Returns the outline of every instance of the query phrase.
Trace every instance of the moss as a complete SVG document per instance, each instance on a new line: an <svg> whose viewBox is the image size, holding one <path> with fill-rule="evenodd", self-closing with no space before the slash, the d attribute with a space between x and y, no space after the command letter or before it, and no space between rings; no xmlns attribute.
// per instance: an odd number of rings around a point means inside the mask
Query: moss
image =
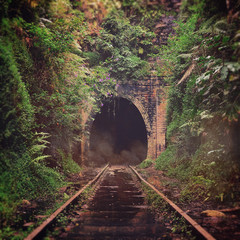
<svg viewBox="0 0 240 240"><path fill-rule="evenodd" d="M154 161L151 159L146 159L139 164L139 168L147 168L151 166L152 166L152 165Z"/></svg>
<svg viewBox="0 0 240 240"><path fill-rule="evenodd" d="M69 175L69 174L78 173L81 171L81 167L72 159L72 155L70 153L66 154L65 152L60 149L58 149L58 152L61 158L60 163L61 161L61 166L64 172L64 174Z"/></svg>

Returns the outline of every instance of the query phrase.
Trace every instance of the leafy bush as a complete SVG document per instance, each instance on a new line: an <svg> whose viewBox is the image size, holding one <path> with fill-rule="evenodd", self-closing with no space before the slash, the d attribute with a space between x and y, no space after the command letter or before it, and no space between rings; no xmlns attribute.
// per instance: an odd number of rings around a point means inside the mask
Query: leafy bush
<svg viewBox="0 0 240 240"><path fill-rule="evenodd" d="M237 187L234 182L240 178L239 173L240 166L236 160L237 156L223 145L219 143L213 142L208 142L200 147L194 156L193 161L193 174L198 176L202 176L210 181L209 188L211 191L211 196L220 198L222 200L226 200L230 198L238 198L238 192Z"/></svg>
<svg viewBox="0 0 240 240"><path fill-rule="evenodd" d="M175 158L175 154L176 150L175 146L171 145L169 146L168 146L166 150L157 158L155 167L157 168L155 169L163 170L167 170L170 166L173 162L174 164Z"/></svg>
<svg viewBox="0 0 240 240"><path fill-rule="evenodd" d="M212 186L215 185L214 182L214 181L207 179L202 176L192 176L194 177L189 177L188 183L186 184L181 192L181 201L186 202L186 201L190 202L194 200L203 201L205 201L209 199L211 195L210 192Z"/></svg>
<svg viewBox="0 0 240 240"><path fill-rule="evenodd" d="M96 52L83 52L83 56L88 60L89 64L90 67L99 65L100 61L100 55Z"/></svg>
<svg viewBox="0 0 240 240"><path fill-rule="evenodd" d="M2 106L0 109L0 127L0 140L2 148L10 146L18 148L19 142L23 142L27 140L25 139L31 138L31 131L33 124L33 108L30 102L30 97L25 85L21 78L17 65L15 61L11 43L7 42L8 39L0 39L0 51L1 55L0 60L1 61L0 72L1 84L0 101L2 102Z"/></svg>
<svg viewBox="0 0 240 240"><path fill-rule="evenodd" d="M31 200L41 196L42 198L46 197L50 198L55 193L56 189L63 185L63 180L61 175L54 169L47 167L44 162L32 162L30 154L26 153L22 155L18 154L9 151L5 151L0 154L3 166L1 166L0 185L1 192L0 197L0 212L1 220L0 225L5 226L14 220L16 216L15 213L18 205L21 204L23 199Z"/></svg>
<svg viewBox="0 0 240 240"><path fill-rule="evenodd" d="M198 18L198 14L194 14L186 20L188 21L179 20L177 22L176 20L175 35L169 35L168 42L166 46L162 46L160 50L160 56L164 63L158 70L161 75L168 75L169 81L176 81L176 76L178 76L189 63L191 60L192 55L190 51L194 45L200 42L202 38L200 34L198 34L195 30ZM182 61L182 57L184 57L184 61ZM188 54L185 57L184 54Z"/></svg>
<svg viewBox="0 0 240 240"><path fill-rule="evenodd" d="M154 36L154 33L148 31L142 27L138 25L131 25L129 20L125 18L120 14L114 12L105 19L102 25L103 29L100 35L96 40L96 49L100 54L104 63L110 70L111 76L117 79L122 80L135 80L140 78L146 75L148 71L148 63L144 59L147 55L151 53L152 45L151 41Z"/></svg>
<svg viewBox="0 0 240 240"><path fill-rule="evenodd" d="M202 1L196 0L191 1L185 0L182 1L181 9L182 15L186 15L184 14L190 15L196 13L198 13L202 18L204 17L208 18L213 16L214 15L219 14L226 13L226 1L224 0L219 0L218 4L216 6L215 1L211 0L200 0Z"/></svg>

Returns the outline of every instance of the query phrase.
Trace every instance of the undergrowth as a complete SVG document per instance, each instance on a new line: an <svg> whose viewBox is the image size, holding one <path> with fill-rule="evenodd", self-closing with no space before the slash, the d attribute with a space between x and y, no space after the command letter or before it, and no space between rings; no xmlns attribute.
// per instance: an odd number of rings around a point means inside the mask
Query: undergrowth
<svg viewBox="0 0 240 240"><path fill-rule="evenodd" d="M139 164L139 168L143 168L141 169L147 168L151 166L152 166L152 165L154 161L151 159L146 159Z"/></svg>
<svg viewBox="0 0 240 240"><path fill-rule="evenodd" d="M69 153L66 155L63 151L59 149L58 152L60 154L61 158L61 162L60 166L61 164L61 168L66 176L67 175L74 173L79 173L81 171L81 167L72 159L72 155Z"/></svg>
<svg viewBox="0 0 240 240"><path fill-rule="evenodd" d="M240 81L239 76L240 67L239 62L239 47L236 43L239 32L239 18L232 19L226 8L221 9L212 5L212 1L195 1L191 2L183 1L181 17L176 23L176 35L169 38L168 45L161 48L160 55L164 66L159 71L167 76L165 80L170 86L169 91L167 111L167 148L156 161L156 169L165 170L168 175L180 179L184 186L182 193L182 200L214 200L234 202L239 200L238 187L240 177L239 172L240 168L239 161L240 154L238 145L240 141L239 136L240 129L239 124L240 119L239 114L240 104L239 85ZM237 4L233 6L232 12L240 9ZM225 5L222 0L220 6Z"/></svg>

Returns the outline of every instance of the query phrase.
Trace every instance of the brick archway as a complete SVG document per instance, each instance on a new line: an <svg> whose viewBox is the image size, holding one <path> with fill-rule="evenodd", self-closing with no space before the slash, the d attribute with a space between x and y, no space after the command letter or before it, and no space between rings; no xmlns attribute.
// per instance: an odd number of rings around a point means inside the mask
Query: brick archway
<svg viewBox="0 0 240 240"><path fill-rule="evenodd" d="M143 118L146 126L148 136L148 146L147 157L152 159L156 159L165 149L166 120L166 108L167 104L166 99L167 91L168 87L163 84L161 77L149 76L148 78L134 82L129 82L124 84L120 84L117 90L118 95L129 100L137 107Z"/></svg>
<svg viewBox="0 0 240 240"><path fill-rule="evenodd" d="M132 83L119 83L119 87L115 90L117 91L116 97L126 99L132 103L138 110L142 117L146 127L148 148L147 149L147 158L156 159L165 149L166 120L166 95L167 87L163 85L161 79L151 76L149 78L144 80ZM87 133L83 137L81 145L82 153L82 159L83 163L86 163L90 144L89 139L90 141L89 133L95 117L96 113L91 109L87 112L83 112L83 122Z"/></svg>

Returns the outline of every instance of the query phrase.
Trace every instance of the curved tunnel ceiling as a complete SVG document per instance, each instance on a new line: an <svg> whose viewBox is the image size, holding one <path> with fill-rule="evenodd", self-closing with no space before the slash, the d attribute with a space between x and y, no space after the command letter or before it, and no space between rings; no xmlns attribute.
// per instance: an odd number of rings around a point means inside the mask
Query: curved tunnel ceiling
<svg viewBox="0 0 240 240"><path fill-rule="evenodd" d="M136 106L126 99L122 98L114 98L112 99L108 99L102 107L101 112L97 114L93 123L90 133L90 147L89 162L95 165L101 165L108 162L112 164L138 164L146 158L147 154L147 133L145 124L141 115Z"/></svg>

